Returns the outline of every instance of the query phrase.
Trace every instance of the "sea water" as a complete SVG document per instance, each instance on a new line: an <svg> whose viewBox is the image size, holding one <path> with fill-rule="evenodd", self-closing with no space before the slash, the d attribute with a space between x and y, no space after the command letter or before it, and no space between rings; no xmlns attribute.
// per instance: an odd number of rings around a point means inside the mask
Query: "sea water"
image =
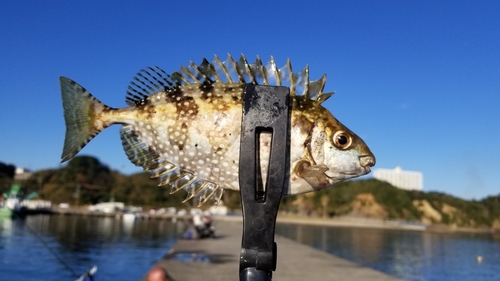
<svg viewBox="0 0 500 281"><path fill-rule="evenodd" d="M429 281L486 280L500 280L500 234L470 233L434 233L419 231L413 231L382 229L334 227L277 224L276 233L302 243L385 273L409 281Z"/></svg>
<svg viewBox="0 0 500 281"><path fill-rule="evenodd" d="M25 281L36 280L74 280L95 264L98 268L95 280L140 280L146 273L175 243L182 225L172 223L167 220L140 220L130 221L109 217L49 215L27 216L23 219L14 219L0 218L0 281L21 280Z"/></svg>
<svg viewBox="0 0 500 281"><path fill-rule="evenodd" d="M91 266L98 265L96 280L140 280L145 274L173 245L188 226L181 219L176 223L158 219L128 221L112 217L45 215L38 215L20 219L0 218L0 281L21 280L25 281L38 280L74 280ZM500 235L471 233L435 233L381 229L334 227L276 224L276 234L288 237L299 242L399 278L409 281L500 280Z"/></svg>

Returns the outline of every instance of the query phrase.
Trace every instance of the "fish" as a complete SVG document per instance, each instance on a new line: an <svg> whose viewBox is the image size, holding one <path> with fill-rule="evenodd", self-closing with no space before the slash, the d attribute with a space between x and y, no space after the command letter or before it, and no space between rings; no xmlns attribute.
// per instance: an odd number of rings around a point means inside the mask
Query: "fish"
<svg viewBox="0 0 500 281"><path fill-rule="evenodd" d="M289 58L284 66L278 69L273 57L264 65L258 55L255 62L250 64L243 54L236 62L229 53L224 62L216 55L211 63L205 57L200 64L190 63L169 75L158 66L144 68L134 76L127 89L125 99L128 106L123 108L113 108L102 103L79 84L67 77L60 77L60 81L66 130L61 163L70 160L90 141L105 128L115 124L121 125L120 136L125 153L132 163L151 173L151 178L159 178L159 186L167 186L172 194L184 189L187 194L185 201L192 199L200 206L210 200L219 203L225 189L239 190L239 161L243 98L245 86L249 84L288 86L290 90L291 107L290 120L290 171L286 172L289 180L282 195L294 195L328 188L342 181L369 173L376 162L375 157L363 140L341 123L321 104L335 93L323 92L326 81L326 74L314 81L310 81L308 64L299 72L294 73ZM265 171L269 159L271 135L262 133L260 140L261 169Z"/></svg>

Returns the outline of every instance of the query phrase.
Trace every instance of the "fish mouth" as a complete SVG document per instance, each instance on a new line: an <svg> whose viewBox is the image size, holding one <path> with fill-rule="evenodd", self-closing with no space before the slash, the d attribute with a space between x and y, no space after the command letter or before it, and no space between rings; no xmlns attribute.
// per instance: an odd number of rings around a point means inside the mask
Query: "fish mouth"
<svg viewBox="0 0 500 281"><path fill-rule="evenodd" d="M371 172L371 170L370 166L362 166L362 167L364 170L365 174L367 174Z"/></svg>
<svg viewBox="0 0 500 281"><path fill-rule="evenodd" d="M359 156L359 162L361 166L364 170L366 174L370 173L371 172L371 168L369 167L373 167L375 165L376 161L373 155L363 155Z"/></svg>

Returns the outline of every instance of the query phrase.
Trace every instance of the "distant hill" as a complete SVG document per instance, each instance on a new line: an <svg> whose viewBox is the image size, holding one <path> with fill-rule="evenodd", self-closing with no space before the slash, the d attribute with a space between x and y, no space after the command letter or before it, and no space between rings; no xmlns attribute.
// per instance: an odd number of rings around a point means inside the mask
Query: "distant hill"
<svg viewBox="0 0 500 281"><path fill-rule="evenodd" d="M401 190L387 183L373 179L367 180L353 180L341 183L321 191L283 198L280 208L283 212L322 217L345 216L345 215L363 217L412 221L430 224L464 227L500 229L500 196L491 196L479 201L473 200L464 200L444 193ZM169 185L158 187L158 179L151 179L149 173L142 173L126 176L110 169L91 156L79 156L74 158L64 167L60 169L38 171L25 181L21 182L23 191L27 194L34 191L56 204L63 202L82 205L106 201L113 199L129 205L140 205L146 207L170 207L189 208L191 203L181 203L185 197L184 190L171 195ZM226 191L223 198L225 205L236 210L241 209L239 191ZM12 165L2 165L4 189L12 182ZM209 207L211 203L207 203L205 207Z"/></svg>
<svg viewBox="0 0 500 281"><path fill-rule="evenodd" d="M160 207L173 206L178 207L183 206L188 207L190 206L181 203L185 196L180 192L174 194L170 194L171 188L167 186L158 187L158 179L151 179L151 174L143 172L131 175L124 175L116 171L113 171L94 157L88 156L77 156L71 160L67 165L59 169L41 170L36 172L27 180L20 182L24 195L33 192L37 192L44 199L49 200L56 204L64 202L73 205L85 205L114 200L117 202L123 202L127 205L132 205L158 208Z"/></svg>
<svg viewBox="0 0 500 281"><path fill-rule="evenodd" d="M479 201L473 200L464 200L444 193L434 192L410 191L397 188L388 183L374 179L367 180L354 180L341 183L331 188L314 193L300 195L295 198L285 198L282 209L286 211L326 217L346 215L385 219L393 219L420 222L430 224L438 224L461 227L486 228L500 228L500 196L491 196Z"/></svg>

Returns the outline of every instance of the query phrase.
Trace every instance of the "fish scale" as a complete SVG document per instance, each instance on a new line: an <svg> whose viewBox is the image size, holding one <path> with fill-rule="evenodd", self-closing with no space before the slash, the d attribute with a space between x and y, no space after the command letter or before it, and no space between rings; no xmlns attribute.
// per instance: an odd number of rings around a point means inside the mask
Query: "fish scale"
<svg viewBox="0 0 500 281"><path fill-rule="evenodd" d="M132 163L150 172L153 177L159 178L159 185L169 186L172 193L184 189L187 193L187 200L194 197L199 206L210 199L219 202L224 189L239 189L238 175L243 93L246 84L283 85L289 86L292 100L290 158L290 181L285 196L323 189L343 180L366 174L375 163L375 158L364 142L340 122L326 109L320 105L334 93L323 93L326 75L315 81L309 81L308 67L297 73L293 73L289 59L282 69L277 68L273 58L264 66L258 57L255 63L249 65L243 55L236 63L230 55L224 63L216 56L211 64L204 58L199 66L191 62L188 67L183 67L177 72L168 74L158 67L149 67L141 71L134 77L127 90L126 101L129 107L115 109L103 104L77 83L67 78L61 77L62 98L67 130L62 158L65 162L73 157L96 135L105 128L114 124L122 124L120 134L126 155ZM260 140L260 152L264 182L270 148L271 135L262 133Z"/></svg>

